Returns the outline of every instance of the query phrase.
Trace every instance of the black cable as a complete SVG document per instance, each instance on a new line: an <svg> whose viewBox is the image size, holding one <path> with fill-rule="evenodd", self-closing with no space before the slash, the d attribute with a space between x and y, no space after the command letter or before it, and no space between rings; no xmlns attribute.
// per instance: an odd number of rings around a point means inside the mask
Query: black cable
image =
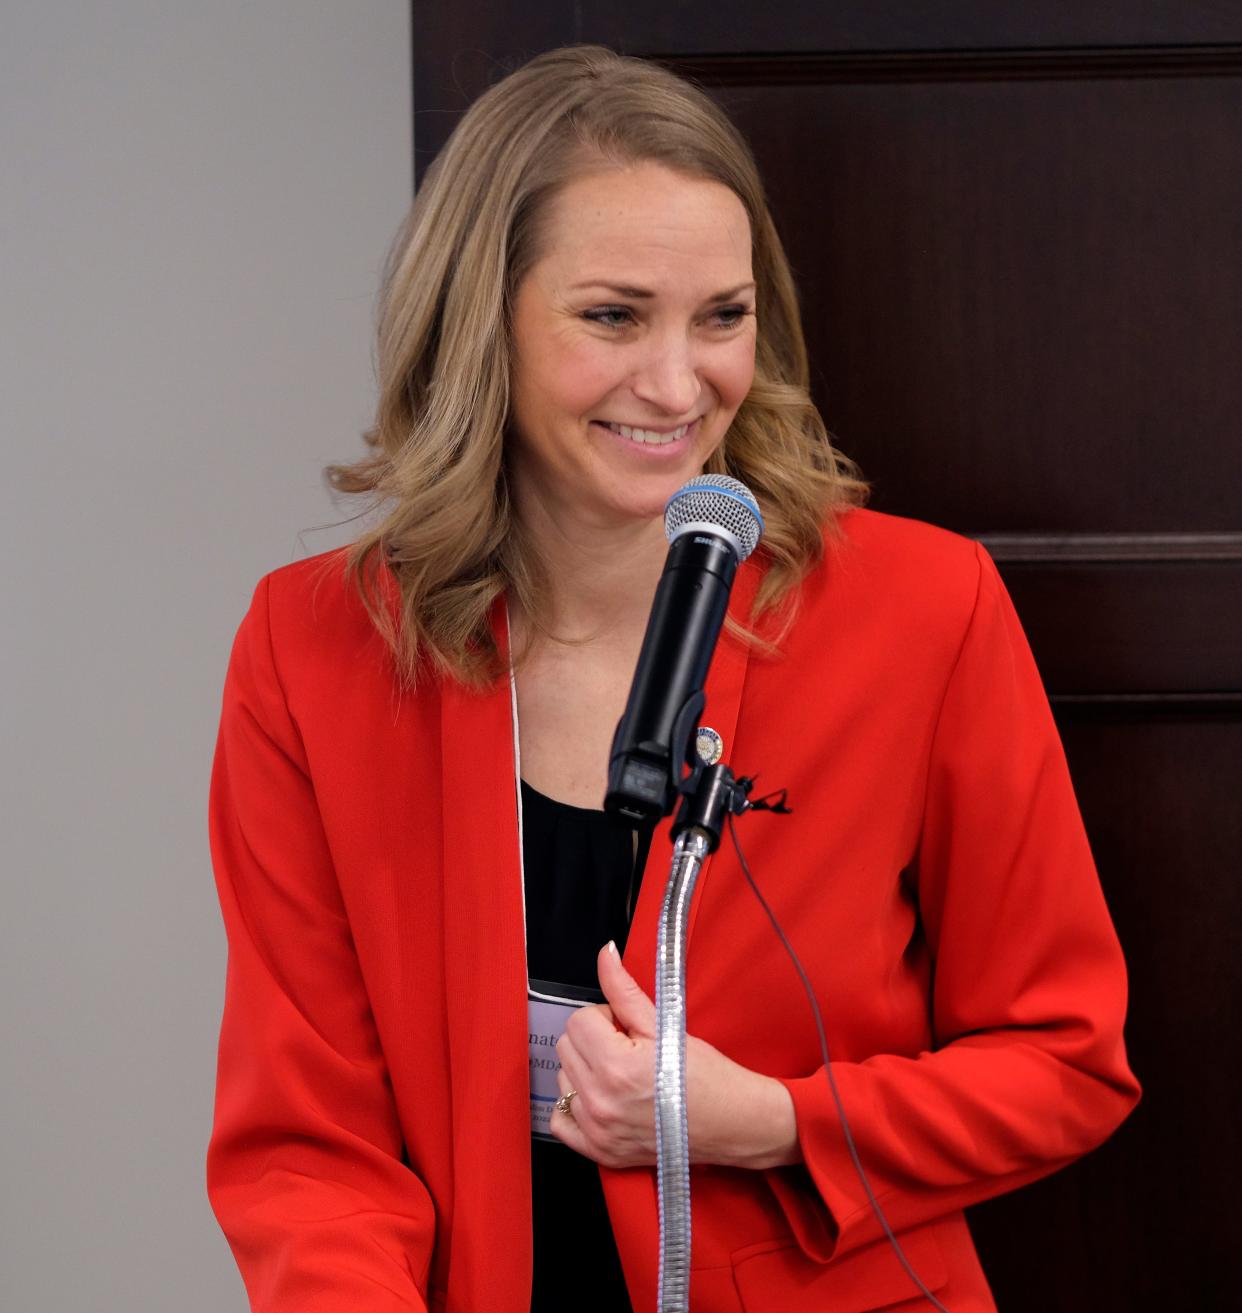
<svg viewBox="0 0 1242 1313"><path fill-rule="evenodd" d="M823 1021L813 988L797 955L776 917L757 885L747 863L737 835L734 815L731 811L727 817L730 835L745 877L795 967L812 1008L826 1075L849 1153L858 1177L863 1186L872 1209L904 1270L921 1293L941 1313L950 1313L920 1278L908 1260L883 1212L864 1169L853 1138L833 1074Z"/></svg>

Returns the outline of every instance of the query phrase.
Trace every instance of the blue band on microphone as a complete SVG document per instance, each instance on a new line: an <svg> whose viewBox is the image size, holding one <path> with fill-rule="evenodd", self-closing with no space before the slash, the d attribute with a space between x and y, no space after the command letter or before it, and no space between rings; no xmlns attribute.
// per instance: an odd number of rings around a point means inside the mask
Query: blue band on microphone
<svg viewBox="0 0 1242 1313"><path fill-rule="evenodd" d="M749 512L754 515L759 524L761 535L765 527L763 519L757 503L752 499L741 496L727 487L714 483L703 482L688 486L684 486L672 495L665 504L665 515L672 505L683 497L705 492L729 498L745 508Z"/></svg>

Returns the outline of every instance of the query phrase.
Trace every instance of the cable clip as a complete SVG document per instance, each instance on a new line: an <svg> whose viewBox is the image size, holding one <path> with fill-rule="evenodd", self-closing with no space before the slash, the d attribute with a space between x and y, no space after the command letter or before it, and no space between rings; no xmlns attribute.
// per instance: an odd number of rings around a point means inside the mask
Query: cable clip
<svg viewBox="0 0 1242 1313"><path fill-rule="evenodd" d="M783 815L792 814L792 810L787 804L787 789L781 788L751 801L749 795L755 784L754 777L743 777L735 781L731 809L733 815L740 815L749 810L761 810Z"/></svg>

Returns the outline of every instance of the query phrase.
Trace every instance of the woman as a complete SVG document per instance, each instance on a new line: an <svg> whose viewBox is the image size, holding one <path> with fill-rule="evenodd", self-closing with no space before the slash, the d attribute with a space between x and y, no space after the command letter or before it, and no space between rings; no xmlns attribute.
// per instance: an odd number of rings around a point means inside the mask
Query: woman
<svg viewBox="0 0 1242 1313"><path fill-rule="evenodd" d="M369 459L333 472L338 488L379 495L388 514L349 551L286 567L263 580L233 649L213 786L211 837L231 951L208 1186L257 1310L654 1308L657 1253L650 1000L657 910L670 850L664 826L647 845L600 814L608 754L666 550L659 516L668 495L701 470L733 473L752 487L767 521L762 549L742 567L707 687L707 716L733 766L788 788L795 815L745 821L748 859L804 961L826 1015L837 1085L869 1180L916 1271L953 1313L993 1308L961 1209L1055 1170L1107 1136L1138 1097L1121 1042L1125 978L1038 677L996 571L979 547L945 532L860 510L862 486L830 444L812 404L791 279L747 147L709 100L665 71L595 47L544 54L481 97L432 167L389 264L380 340L381 399ZM720 852L696 892L688 957L689 1112L695 1215L692 1299L695 1310L854 1310L919 1304L850 1160L800 987L730 853ZM604 1001L569 1017L548 1144L532 1135L528 1006L532 980L601 988Z"/></svg>

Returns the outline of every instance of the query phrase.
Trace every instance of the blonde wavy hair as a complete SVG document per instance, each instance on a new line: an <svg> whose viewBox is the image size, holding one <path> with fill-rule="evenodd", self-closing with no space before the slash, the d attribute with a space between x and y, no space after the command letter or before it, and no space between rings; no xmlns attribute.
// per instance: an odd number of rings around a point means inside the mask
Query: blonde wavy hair
<svg viewBox="0 0 1242 1313"><path fill-rule="evenodd" d="M702 91L657 65L590 45L543 53L498 83L472 104L431 166L388 256L381 297L377 356L380 392L374 426L363 436L374 452L356 463L328 467L327 478L338 492L372 495L385 512L348 550L347 570L408 685L428 667L479 687L497 677L500 660L490 618L497 597L509 590L530 618L545 615L545 571L524 537L510 494L504 454L510 395L511 311L516 290L540 255L541 218L555 194L573 179L600 168L650 162L728 187L744 205L752 233L757 329L754 383L707 469L744 480L756 497L767 525L761 549L767 561L751 620L776 607L823 554L823 527L838 509L862 502L866 490L853 465L835 450L808 392L808 364L793 281L750 149L724 114Z"/></svg>

